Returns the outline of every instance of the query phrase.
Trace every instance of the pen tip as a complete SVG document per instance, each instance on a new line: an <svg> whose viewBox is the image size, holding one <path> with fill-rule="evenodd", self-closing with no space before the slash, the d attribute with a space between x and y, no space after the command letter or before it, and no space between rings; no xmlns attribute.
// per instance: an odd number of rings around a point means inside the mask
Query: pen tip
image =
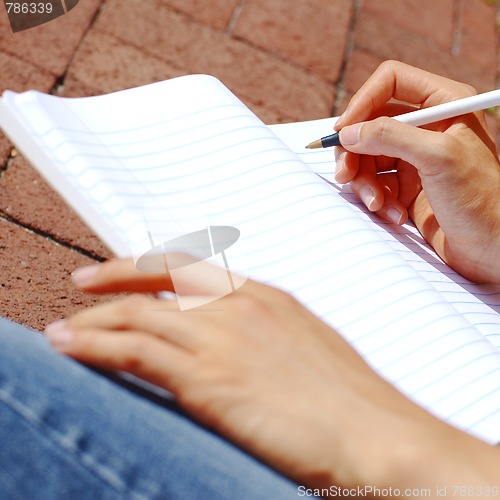
<svg viewBox="0 0 500 500"><path fill-rule="evenodd" d="M317 140L312 142L305 147L308 149L315 149L322 148L322 142L321 140Z"/></svg>

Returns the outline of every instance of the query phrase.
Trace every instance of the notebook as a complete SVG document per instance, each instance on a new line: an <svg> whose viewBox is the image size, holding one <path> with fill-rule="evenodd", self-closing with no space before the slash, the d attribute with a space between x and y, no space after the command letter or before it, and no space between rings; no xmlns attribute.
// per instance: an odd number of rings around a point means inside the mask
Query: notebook
<svg viewBox="0 0 500 500"><path fill-rule="evenodd" d="M471 284L444 264L411 224L399 227L384 222L366 211L353 194L333 180L334 161L333 150L306 150L304 145L330 132L334 119L266 126L218 80L208 75L190 75L102 96L69 99L32 91L18 94L6 90L0 102L0 126L21 152L76 211L117 256L141 255L162 241L216 226L236 228L240 236L226 251L227 265L234 271L287 290L340 333L360 352L371 366L413 400L447 422L491 443L500 442L500 286Z"/></svg>

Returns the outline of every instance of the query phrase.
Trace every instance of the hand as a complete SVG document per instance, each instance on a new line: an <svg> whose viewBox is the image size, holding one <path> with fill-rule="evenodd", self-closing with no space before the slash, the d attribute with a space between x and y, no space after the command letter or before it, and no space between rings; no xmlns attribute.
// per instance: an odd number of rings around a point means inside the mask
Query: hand
<svg viewBox="0 0 500 500"><path fill-rule="evenodd" d="M401 224L410 216L425 239L432 245L443 260L463 275L473 280L500 283L500 168L495 144L489 136L483 113L470 114L419 128L379 116L404 113L400 105L389 109L386 104L392 98L422 107L427 107L472 95L477 93L470 87L395 61L390 61L382 64L351 100L345 112L336 124L343 147L337 150L337 181L344 183L350 182L353 190L371 211L378 213L384 219Z"/></svg>
<svg viewBox="0 0 500 500"><path fill-rule="evenodd" d="M439 483L443 483L450 471L465 472L455 463L484 445L437 420L408 400L372 371L344 339L286 293L250 280L235 292L196 310L178 311L175 302L139 295L90 309L49 327L47 333L56 349L74 358L106 369L126 371L171 391L185 410L195 418L298 482L313 487L372 485L394 487L399 483L412 486L422 479L418 474L419 467L430 468L430 473L442 473ZM169 276L144 274L137 271L131 261L121 260L98 265L76 274L77 282L84 289L99 293L123 291L154 292L173 287ZM175 283L177 292L198 295L211 294L218 280L224 278L225 273L207 264L203 272Z"/></svg>

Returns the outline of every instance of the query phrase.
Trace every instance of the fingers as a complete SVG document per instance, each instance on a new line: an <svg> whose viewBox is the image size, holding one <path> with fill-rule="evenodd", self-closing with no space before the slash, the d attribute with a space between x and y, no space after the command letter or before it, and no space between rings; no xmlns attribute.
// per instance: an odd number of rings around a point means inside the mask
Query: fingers
<svg viewBox="0 0 500 500"><path fill-rule="evenodd" d="M351 188L358 196L370 211L375 212L382 208L384 201L384 190L377 178L377 171L375 163L375 158L371 156L364 156L361 161L356 177L356 182L351 182Z"/></svg>
<svg viewBox="0 0 500 500"><path fill-rule="evenodd" d="M174 290L169 273L152 274L140 272L135 266L134 261L131 257L130 259L116 259L78 269L72 273L72 278L76 286L89 292L96 293L141 292L152 292L168 290Z"/></svg>
<svg viewBox="0 0 500 500"><path fill-rule="evenodd" d="M343 128L340 133L340 139L345 149L358 154L377 156L386 156L401 159L416 167L422 176L428 176L445 174L449 176L449 167L454 161L459 143L451 135L427 130L405 124L389 118L382 117L368 122L361 123Z"/></svg>
<svg viewBox="0 0 500 500"><path fill-rule="evenodd" d="M150 266L156 272L143 272L137 269L133 259L118 259L76 270L72 277L75 284L81 289L94 293L145 292L172 291L179 295L210 296L222 296L227 293L228 283L228 271L195 258L187 254L173 253L153 256L151 262L155 265ZM231 273L231 281L234 287L238 288L245 281L244 277ZM163 268L164 272L157 272Z"/></svg>
<svg viewBox="0 0 500 500"><path fill-rule="evenodd" d="M153 336L137 331L118 332L89 327L85 328L70 327L66 324L58 323L47 329L47 333L54 348L59 351L84 363L108 370L127 372L166 389L176 394L178 383L190 368L191 357L188 352Z"/></svg>
<svg viewBox="0 0 500 500"><path fill-rule="evenodd" d="M386 61L380 65L373 74L352 98L345 112L335 124L335 129L339 130L344 126L370 119L375 115L381 107L391 99L395 99L423 107L433 106L437 104L473 95L477 92L470 86L422 70L397 61Z"/></svg>
<svg viewBox="0 0 500 500"><path fill-rule="evenodd" d="M370 211L375 212L383 219L396 224L404 224L408 217L408 209L422 188L421 178L415 166L423 177L434 175L433 184L446 184L448 178L454 175L455 168L451 168L453 154L449 144L453 139L444 134L415 128L387 118L380 118L372 121L346 127L340 132L341 138L349 152L345 155L357 156L356 171L350 183L353 192L357 194ZM344 171L344 180L354 172L346 167ZM435 181L438 177L442 178L441 182ZM436 186L433 191L441 189ZM423 143L426 147L422 148Z"/></svg>
<svg viewBox="0 0 500 500"><path fill-rule="evenodd" d="M339 146L335 148L335 178L337 182L344 184L350 182L358 172L360 159L359 155L349 153L346 149Z"/></svg>
<svg viewBox="0 0 500 500"><path fill-rule="evenodd" d="M186 350L192 350L200 344L200 336L196 334L204 328L202 315L199 311L195 314L184 313L180 311L175 301L168 301L138 295L84 310L66 320L55 323L56 328L74 331L94 329L121 332L146 332L150 335L157 337ZM47 334L50 336L53 325L47 327Z"/></svg>
<svg viewBox="0 0 500 500"><path fill-rule="evenodd" d="M363 202L366 206L363 193L367 191L372 192L381 192L382 194L378 194L376 200L367 208L378 215L382 219L395 224L400 225L404 224L407 220L408 216L407 206L400 200L400 183L396 173L386 173L373 177L367 177L359 176L353 181L350 184L352 190ZM372 210L372 206L377 208Z"/></svg>

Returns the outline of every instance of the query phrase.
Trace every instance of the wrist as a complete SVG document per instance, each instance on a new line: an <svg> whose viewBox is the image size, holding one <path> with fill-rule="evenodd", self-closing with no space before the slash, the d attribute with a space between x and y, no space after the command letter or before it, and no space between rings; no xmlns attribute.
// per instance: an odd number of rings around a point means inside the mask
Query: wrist
<svg viewBox="0 0 500 500"><path fill-rule="evenodd" d="M498 475L500 464L500 450L454 428L442 422L438 422L429 433L429 426L422 426L422 433L412 432L412 436L396 445L393 453L389 454L388 459L378 471L377 487L387 489L412 490L430 492L431 497L437 496L436 490L451 492L451 488L464 487L485 487L500 486Z"/></svg>

